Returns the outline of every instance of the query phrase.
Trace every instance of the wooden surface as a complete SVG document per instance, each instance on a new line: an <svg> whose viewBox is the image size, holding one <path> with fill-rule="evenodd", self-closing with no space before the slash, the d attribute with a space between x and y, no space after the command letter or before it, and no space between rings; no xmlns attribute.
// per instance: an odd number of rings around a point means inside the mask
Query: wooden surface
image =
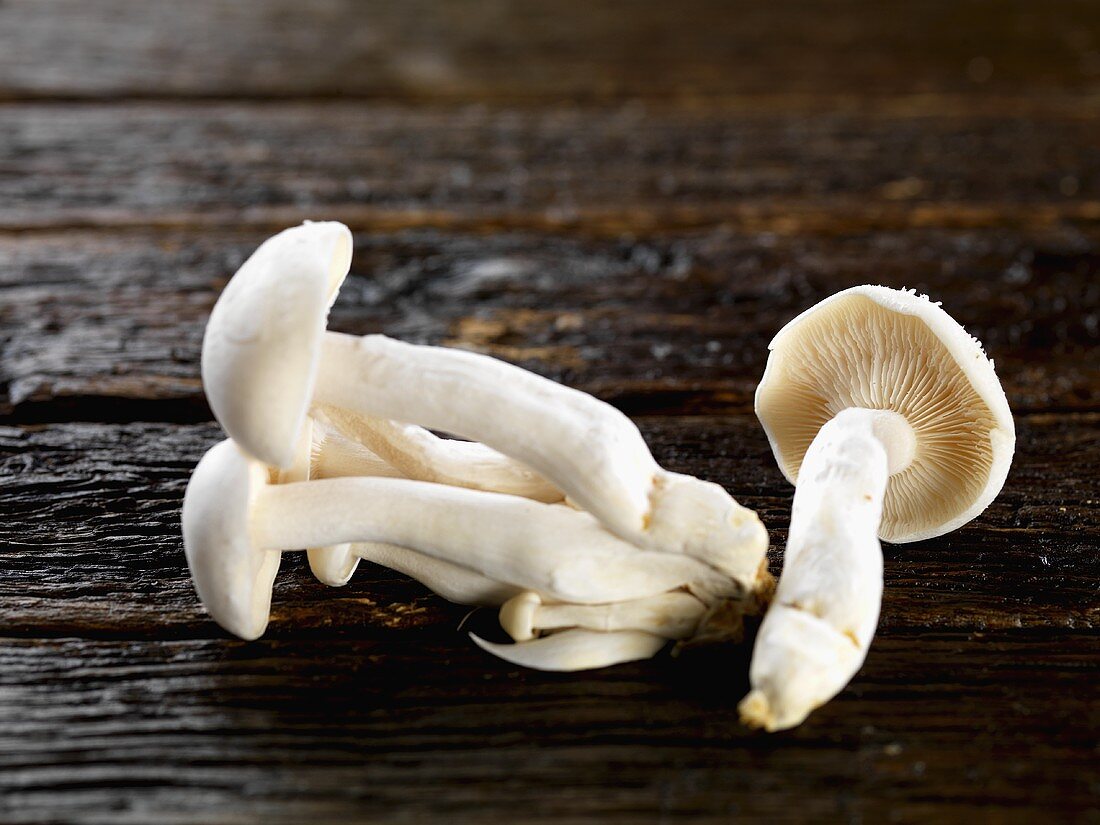
<svg viewBox="0 0 1100 825"><path fill-rule="evenodd" d="M470 2L0 0L0 822L372 822L1100 822L1100 10L1090 2L829 3ZM747 649L723 647L573 676L526 672L487 657L466 641L467 628L493 634L494 616L449 605L399 575L365 565L345 589L324 589L292 555L282 565L269 634L254 644L229 639L201 612L189 583L179 535L179 504L191 467L218 435L201 392L197 364L204 318L228 275L266 234L307 217L344 219L358 236L352 273L332 314L332 328L465 346L497 355L608 399L636 419L663 465L718 481L766 520L778 571L791 499L750 406L770 336L794 314L842 287L870 281L928 291L989 347L1018 420L1018 454L1003 493L979 520L941 539L887 548L882 626L865 667L845 692L796 731L768 737L739 727L734 707L746 689Z"/></svg>

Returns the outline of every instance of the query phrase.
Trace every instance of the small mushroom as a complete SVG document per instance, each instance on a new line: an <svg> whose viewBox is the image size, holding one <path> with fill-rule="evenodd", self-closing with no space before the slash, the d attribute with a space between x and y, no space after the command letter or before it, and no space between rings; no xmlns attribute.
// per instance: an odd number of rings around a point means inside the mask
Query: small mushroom
<svg viewBox="0 0 1100 825"><path fill-rule="evenodd" d="M708 606L690 593L676 591L634 600L607 604L587 605L545 603L538 593L526 591L505 602L500 611L500 624L517 643L533 640L543 632L571 628L581 628L600 631L641 630L666 639L685 639L693 634Z"/></svg>
<svg viewBox="0 0 1100 825"><path fill-rule="evenodd" d="M363 476L401 478L409 477L360 443L344 436L330 421L326 413L322 412L314 417L307 418L293 464L290 468L276 472L278 483L284 483L317 479ZM374 547L362 542L353 550L347 543L336 546L309 548L307 554L311 570L320 581L331 586L342 586L351 579L360 559L375 561L381 556L403 559L410 550L382 546ZM445 567L433 572L431 564L416 562L425 574L445 581L458 575ZM471 590L475 593L500 591L500 584L483 578L482 583ZM457 601L473 604L491 603L480 597L470 597L471 587L457 590L466 596ZM432 584L419 575L411 574L433 589ZM496 477L487 474L481 477L487 484ZM389 422L378 422L380 428ZM474 465L468 465L476 472Z"/></svg>
<svg viewBox="0 0 1100 825"><path fill-rule="evenodd" d="M767 366L756 395L756 410L782 471L796 486L784 565L775 596L759 631L750 668L752 690L739 706L744 722L772 731L792 727L841 690L863 663L877 623L882 591L882 556L879 541L908 542L940 535L972 520L988 506L1005 482L1015 445L1014 425L1004 392L980 344L944 311L923 296L878 286L859 286L832 296L789 322L772 341Z"/></svg>
<svg viewBox="0 0 1100 825"><path fill-rule="evenodd" d="M484 606L499 606L524 591L519 587L495 580L456 564L415 551L389 544L370 542L349 545L350 555L357 560L362 559L400 572L416 580L441 597L457 604Z"/></svg>
<svg viewBox="0 0 1100 825"><path fill-rule="evenodd" d="M534 590L555 600L582 604L637 599L686 586L710 598L734 597L741 591L737 584L707 565L687 556L640 550L609 533L590 515L561 504L545 504L518 497L404 479L359 477L272 484L270 468L242 452L230 439L212 447L196 467L185 494L182 517L185 550L197 592L213 618L231 632L248 640L259 637L267 625L273 583L282 550L355 542L379 542L405 548L472 570L491 580Z"/></svg>
<svg viewBox="0 0 1100 825"><path fill-rule="evenodd" d="M541 476L520 463L481 443L441 438L419 425L362 416L336 407L325 407L320 414L341 432L346 434L394 467L406 478L520 496L547 503L563 501L563 493Z"/></svg>
<svg viewBox="0 0 1100 825"><path fill-rule="evenodd" d="M525 667L545 671L576 671L600 668L622 663L650 658L665 646L667 640L659 636L641 631L631 630L604 632L581 629L572 629L518 644L500 644L487 641L473 634L469 636L482 649L508 662Z"/></svg>
<svg viewBox="0 0 1100 825"><path fill-rule="evenodd" d="M202 368L204 388L218 422L248 451L268 464L285 470L298 459L295 453L310 408L328 312L350 267L352 251L351 231L339 222L308 222L270 237L248 258L225 288L212 311L203 341ZM527 468L494 451L437 438L420 427L406 427L399 431L389 430L374 440L399 462L392 462L406 477L415 478L425 464L440 465L437 477L423 478L479 489L494 489L548 501L561 500L562 495ZM363 420L341 420L353 436L367 428ZM471 467L463 466L467 458L477 459Z"/></svg>
<svg viewBox="0 0 1100 825"><path fill-rule="evenodd" d="M285 468L293 462L295 445L312 405L339 407L360 415L421 425L486 444L541 476L620 537L640 547L694 556L734 579L745 592L755 589L768 575L762 570L768 535L754 512L738 505L719 485L660 469L636 427L624 414L596 399L490 357L463 351L406 344L378 335L356 337L325 331L328 310L351 263L351 236L341 223L318 223L287 230L263 243L230 281L212 311L203 344L202 375L208 398L219 423L244 449L267 464Z"/></svg>

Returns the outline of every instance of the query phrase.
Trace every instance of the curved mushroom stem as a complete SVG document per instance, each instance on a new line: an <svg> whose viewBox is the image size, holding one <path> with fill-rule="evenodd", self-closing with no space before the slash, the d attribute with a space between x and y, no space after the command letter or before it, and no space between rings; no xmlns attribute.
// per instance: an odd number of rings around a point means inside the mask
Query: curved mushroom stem
<svg viewBox="0 0 1100 825"><path fill-rule="evenodd" d="M328 406L317 413L345 435L362 445L397 469L403 477L455 486L510 494L548 503L560 502L564 495L551 483L520 463L481 443L444 439L417 425L359 415L351 411Z"/></svg>
<svg viewBox="0 0 1100 825"><path fill-rule="evenodd" d="M311 548L307 551L311 568L317 578L330 586L342 586L350 580L361 557L408 573L447 599L461 603L498 605L515 593L517 588L505 586L460 567L400 548L384 545L374 545L371 554L398 562L390 564L362 553L369 545L361 544L357 553L347 546ZM359 441L346 437L329 416L323 413L307 422L294 465L277 473L280 483L318 479L367 476L374 477L407 478L406 469L418 470L417 465L396 467ZM410 424L408 430L419 430L426 438L411 433L410 441L431 446L429 440L474 449L446 451L459 475L452 480L467 480L491 490L499 484L499 491L520 494L520 490L551 497L547 484L521 465L479 444L446 441ZM334 417L346 418L349 426L375 427L383 433L404 426L384 421L367 421L345 411L330 410ZM424 478L430 472L430 454L420 468L425 471L411 477L446 484L444 477ZM415 562L407 561L409 552L419 559ZM412 570L404 570L402 563L413 564ZM463 452L472 459L463 462ZM464 579L463 574L477 579ZM478 462L479 455L487 460Z"/></svg>
<svg viewBox="0 0 1100 825"><path fill-rule="evenodd" d="M350 410L361 415L419 424L484 443L539 473L620 537L639 547L693 556L733 578L745 592L757 588L757 573L767 545L767 535L755 513L737 504L720 486L664 470L657 465L636 426L618 410L590 396L495 359L464 351L406 344L378 335L356 337L330 332L325 335L313 403Z"/></svg>
<svg viewBox="0 0 1100 825"><path fill-rule="evenodd" d="M707 609L704 603L689 593L676 591L636 600L599 605L545 604L537 593L527 591L507 601L501 609L500 618L501 625L517 643L532 640L542 632L571 628L579 628L602 631L639 630L667 639L685 639L692 635Z"/></svg>
<svg viewBox="0 0 1100 825"><path fill-rule="evenodd" d="M775 598L763 621L755 644L750 670L751 691L738 706L744 723L774 731L799 725L811 711L839 693L863 664L878 620L883 587L883 561L878 535L886 486L891 470L900 471L913 458L900 423L876 410L846 408L821 428L804 456L796 485L786 552Z"/></svg>
<svg viewBox="0 0 1100 825"><path fill-rule="evenodd" d="M400 545L464 567L490 578L542 593L553 599L584 604L626 600L654 595L685 586L697 586L701 592L719 597L739 595L737 583L694 558L638 549L607 532L590 515L562 505L543 504L518 497L403 479L344 478L265 486L254 495L251 520L252 539L257 549L282 550L366 541Z"/></svg>
<svg viewBox="0 0 1100 825"><path fill-rule="evenodd" d="M441 597L455 603L482 606L500 606L520 593L521 588L489 578L464 567L411 550L393 545L369 542L352 544L350 548L351 555L402 573L416 580Z"/></svg>

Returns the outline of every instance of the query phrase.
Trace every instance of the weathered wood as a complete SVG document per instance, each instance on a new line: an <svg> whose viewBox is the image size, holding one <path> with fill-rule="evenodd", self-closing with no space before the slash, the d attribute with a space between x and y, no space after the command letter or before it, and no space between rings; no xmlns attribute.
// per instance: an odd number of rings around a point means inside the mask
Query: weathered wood
<svg viewBox="0 0 1100 825"><path fill-rule="evenodd" d="M933 295L988 346L1016 411L1100 410L1100 327L1100 233L1066 229L1037 232L927 230L838 237L794 237L714 231L603 240L502 232L489 236L430 232L360 233L352 272L330 319L331 328L353 333L381 331L411 340L464 345L506 358L601 396L632 414L748 411L772 335L792 316L834 291L862 282L913 287ZM198 373L202 331L210 307L228 277L266 232L177 232L0 236L0 413L25 421L80 419L207 421Z"/></svg>
<svg viewBox="0 0 1100 825"><path fill-rule="evenodd" d="M0 7L0 92L10 97L84 98L189 96L285 98L295 96L398 96L423 100L508 99L525 101L566 98L600 100L622 97L697 100L718 96L791 94L843 100L874 94L1000 96L1025 93L1033 98L1100 91L1100 15L1088 0L1045 0L1041 7L1021 0L993 5L977 0L907 2L903 9L872 1L727 4L721 0L687 0L673 4L599 0L541 0L519 4L473 0L446 3L262 0L193 0L187 3L150 3L139 0L6 0Z"/></svg>
<svg viewBox="0 0 1100 825"><path fill-rule="evenodd" d="M119 638L216 637L224 635L202 612L190 586L179 535L179 506L190 471L204 450L222 436L210 425L66 425L0 428L0 546L4 547L4 574L0 581L0 625L6 634ZM960 531L926 542L887 548L887 588L882 621L883 630L963 629L974 630L1022 627L1083 628L1100 624L1095 584L1100 577L1100 520L1088 497L1100 467L1100 437L1095 416L1025 418L1020 421L1020 446L1015 468L999 500L977 521ZM313 581L299 553L286 558L277 586L270 635L277 637L342 633L387 637L394 629L432 628L458 648L467 644L454 629L467 611L434 598L401 577L367 564L351 585L333 591ZM718 481L760 514L772 532L775 569L789 513L791 490L775 467L763 435L751 414L736 416L639 419L658 459L670 468Z"/></svg>
<svg viewBox="0 0 1100 825"><path fill-rule="evenodd" d="M0 820L7 822L730 822L1100 822L1097 684L1100 562L1100 149L1100 12L1093 2L758 2L457 2L0 0ZM358 233L353 273L332 315L333 328L478 348L597 394L633 415L664 465L718 481L765 518L777 569L792 499L750 409L769 339L784 321L831 292L861 282L926 290L989 346L1019 421L1018 454L1002 496L975 523L940 539L885 549L887 586L879 635L853 685L796 731L769 738L740 728L734 707L746 690L747 646L714 649L568 677L517 670L476 650L463 632L499 633L492 610L468 614L400 576L368 565L342 590L314 583L298 553L283 560L269 636L249 645L228 638L198 608L182 556L178 507L191 468L218 435L201 394L197 366L203 320L226 278L263 236L307 217L345 219Z"/></svg>
<svg viewBox="0 0 1100 825"><path fill-rule="evenodd" d="M10 105L0 108L0 179L0 228L96 226L278 226L312 213L342 218L363 228L544 229L610 234L725 225L784 234L938 226L1025 227L1100 222L1100 150L1095 139L1100 106L1081 105L1067 115L1039 120L1017 114L936 117L787 109L778 112L626 106L521 108L475 106L425 109L392 103L326 103L286 104L183 104L75 106Z"/></svg>
<svg viewBox="0 0 1100 825"><path fill-rule="evenodd" d="M879 639L853 687L792 733L772 737L748 732L736 722L735 704L746 689L743 656L718 650L675 661L664 659L593 673L562 676L517 670L468 647L454 650L411 634L387 642L333 641L231 643L216 641L94 642L75 640L0 642L0 810L8 821L62 820L76 823L298 821L626 822L651 821L936 821L1027 822L1084 818L1095 803L1097 638L1086 634L1036 634L1016 631L995 636L927 633Z"/></svg>

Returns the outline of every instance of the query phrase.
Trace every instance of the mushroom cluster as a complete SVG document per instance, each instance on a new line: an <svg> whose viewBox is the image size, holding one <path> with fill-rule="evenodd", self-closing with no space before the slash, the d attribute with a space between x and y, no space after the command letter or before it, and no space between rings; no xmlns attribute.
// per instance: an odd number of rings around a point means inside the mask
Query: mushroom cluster
<svg viewBox="0 0 1100 825"><path fill-rule="evenodd" d="M656 463L635 424L608 404L499 360L462 350L408 344L379 335L355 337L325 330L328 312L351 265L351 233L340 223L307 223L272 236L253 253L226 286L210 315L202 350L202 383L215 416L229 437L202 457L187 487L182 516L185 551L197 593L210 615L230 633L253 640L265 632L281 552L305 548L314 574L330 586L347 583L361 558L405 572L448 599L467 604L502 606L502 624L516 642L503 646L475 639L485 649L521 665L558 670L590 668L651 656L669 640L691 637L708 610L728 603L752 605L773 586L766 565L767 535L759 519L716 484L664 470ZM444 432L467 441L437 436L431 430Z"/></svg>
<svg viewBox="0 0 1100 825"><path fill-rule="evenodd" d="M281 552L305 548L315 577L332 587L348 583L361 559L402 571L453 602L500 607L500 623L514 643L499 644L472 637L481 648L516 664L546 670L580 670L651 657L670 640L693 642L740 636L740 617L769 605L754 643L749 692L739 706L745 723L771 731L793 727L843 688L863 663L877 624L883 588L882 539L900 544L940 535L973 519L989 505L1004 483L1015 446L1014 424L1003 391L981 346L937 305L912 292L865 285L836 294L794 319L774 338L755 406L781 470L796 487L784 563L777 589L766 567L767 532L754 512L739 505L721 486L660 468L633 422L608 404L499 360L461 350L408 344L379 335L355 337L326 330L328 312L351 265L351 234L341 223L305 223L263 242L228 283L211 314L203 343L202 378L212 410L229 438L210 449L196 467L185 496L182 519L185 552L200 601L220 626L247 640L265 633Z"/></svg>

